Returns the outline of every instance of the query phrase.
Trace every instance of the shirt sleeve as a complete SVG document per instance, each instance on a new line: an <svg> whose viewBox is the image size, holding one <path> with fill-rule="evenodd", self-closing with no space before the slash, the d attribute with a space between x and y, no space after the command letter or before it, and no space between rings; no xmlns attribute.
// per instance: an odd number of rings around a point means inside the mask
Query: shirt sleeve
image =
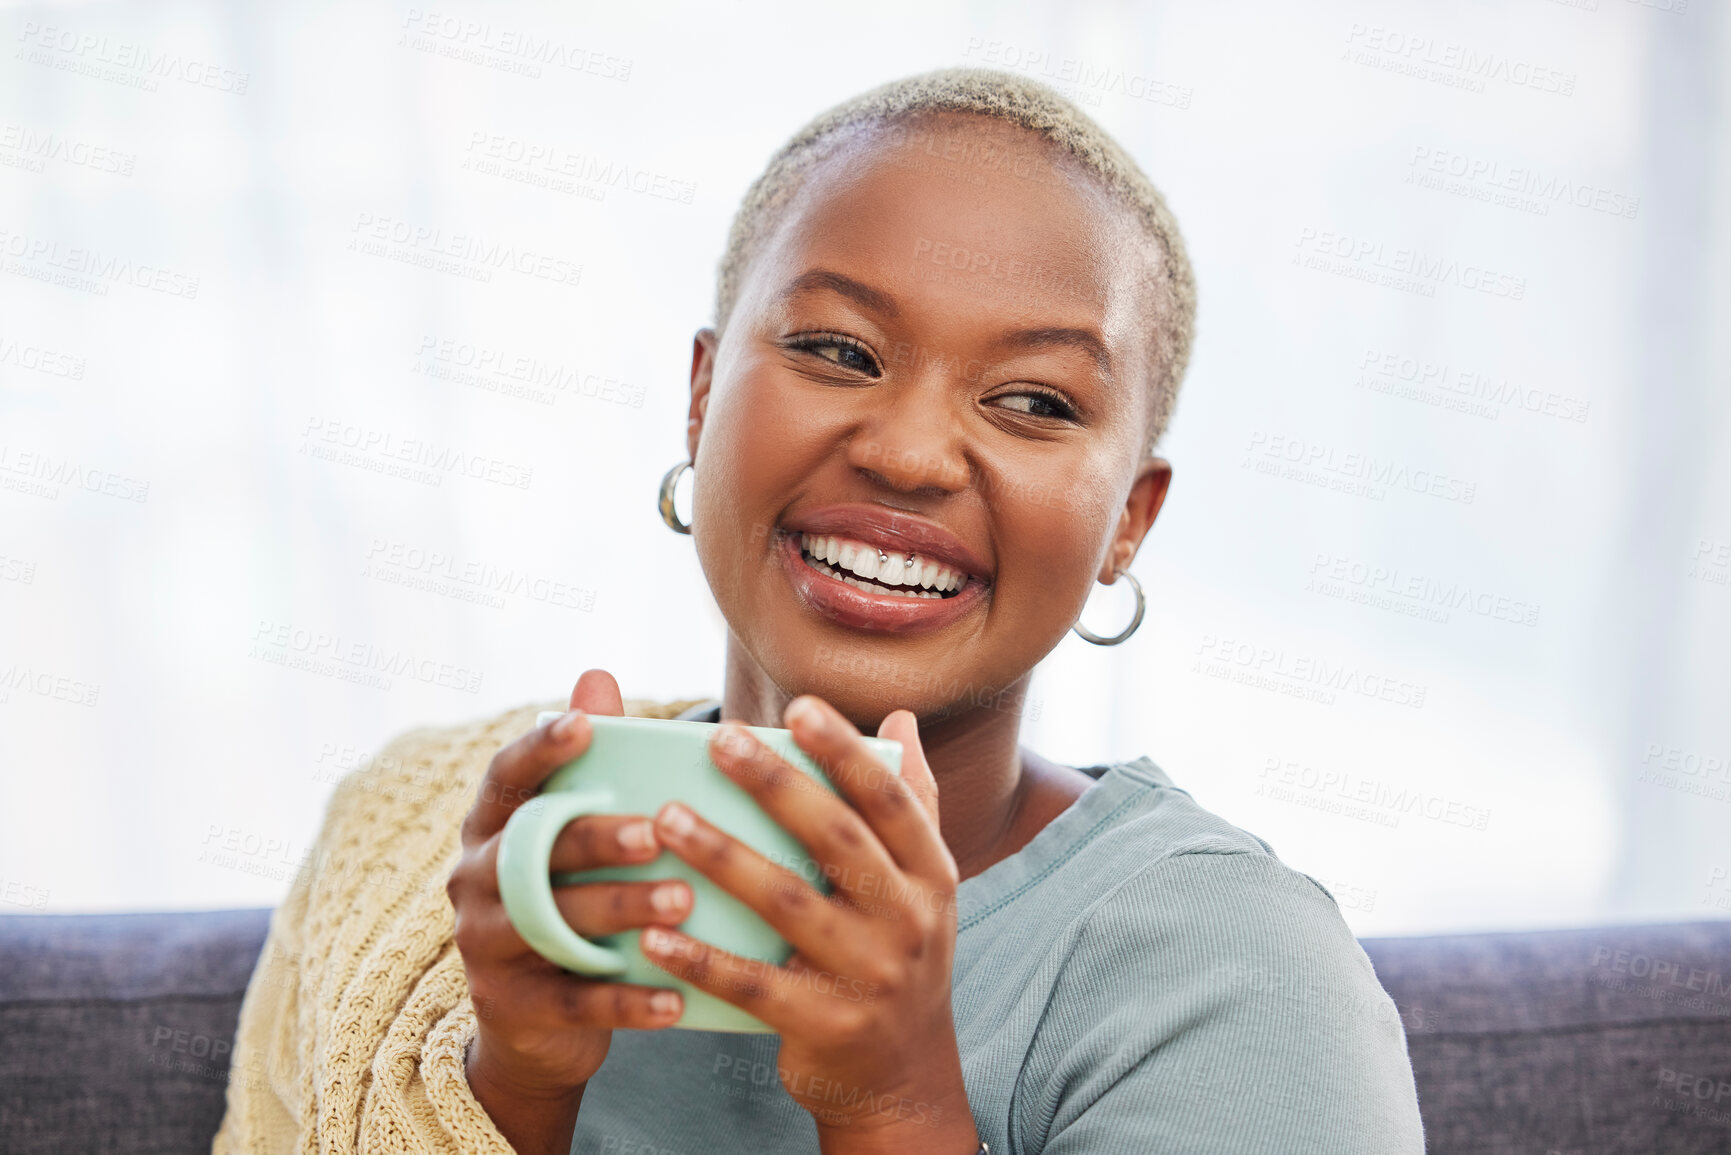
<svg viewBox="0 0 1731 1155"><path fill-rule="evenodd" d="M1188 853L1161 860L1119 885L1092 909L1075 939L1034 1044L1023 1134L1044 1135L1043 1155L1423 1155L1424 1141L1405 1037L1397 1012L1327 891L1271 856L1251 853Z"/></svg>
<svg viewBox="0 0 1731 1155"><path fill-rule="evenodd" d="M242 1003L223 1122L211 1148L215 1155L358 1155L371 1152L482 1153L510 1155L511 1150L465 1080L465 1053L477 1027L443 883L455 861L449 844L468 805L469 784L459 778L442 791L424 756L425 742L412 733L387 746L369 767L346 778L330 799L321 831L271 923L266 942Z"/></svg>

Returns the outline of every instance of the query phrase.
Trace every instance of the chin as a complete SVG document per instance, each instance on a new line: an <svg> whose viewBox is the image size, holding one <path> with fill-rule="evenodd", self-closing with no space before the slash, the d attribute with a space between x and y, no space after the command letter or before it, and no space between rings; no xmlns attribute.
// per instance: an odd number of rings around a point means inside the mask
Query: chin
<svg viewBox="0 0 1731 1155"><path fill-rule="evenodd" d="M862 734L874 735L883 718L896 709L907 709L923 721L940 719L983 706L988 707L1007 692L1002 689L984 689L984 680L955 671L956 648L945 646L947 673L916 652L929 648L922 641L824 636L828 631L804 630L785 622L777 631L778 639L762 650L751 650L768 677L791 697L809 693L824 699L849 719Z"/></svg>

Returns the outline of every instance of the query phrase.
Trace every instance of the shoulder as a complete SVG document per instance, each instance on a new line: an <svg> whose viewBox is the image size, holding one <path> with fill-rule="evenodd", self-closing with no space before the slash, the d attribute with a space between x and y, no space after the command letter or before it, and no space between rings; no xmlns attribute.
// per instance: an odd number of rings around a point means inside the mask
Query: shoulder
<svg viewBox="0 0 1731 1155"><path fill-rule="evenodd" d="M1265 848L1204 844L1165 854L1125 876L1091 904L1078 924L1075 953L1080 961L1159 957L1168 992L1184 986L1200 1004L1223 1013L1254 1004L1259 1014L1291 1013L1304 1017L1327 1017L1343 999L1356 1003L1351 1013L1396 1020L1393 1005L1384 995L1367 958L1328 892L1312 879L1286 865Z"/></svg>
<svg viewBox="0 0 1731 1155"><path fill-rule="evenodd" d="M399 733L364 764L342 777L327 802L318 835L296 874L282 917L285 936L303 909L307 913L309 936L316 935L318 919L415 895L448 911L442 885L460 851L460 829L493 757L501 748L532 730L540 712L565 708L563 700L526 704L480 718L448 725L418 727ZM628 699L624 704L627 715L669 718L695 703Z"/></svg>
<svg viewBox="0 0 1731 1155"><path fill-rule="evenodd" d="M453 724L416 727L394 736L369 762L350 774L339 785L338 792L374 789L386 785L419 786L435 794L476 783L498 750L535 728L540 713L565 710L567 704L560 699L520 705L489 716ZM681 699L668 702L639 698L623 700L623 712L627 717L672 718L707 699Z"/></svg>
<svg viewBox="0 0 1731 1155"><path fill-rule="evenodd" d="M1418 1150L1416 1098L1399 1014L1327 890L1280 860L1266 842L1197 806L1188 796L1166 785L1135 814L1112 829L1111 883L1078 913L1041 1033L1054 1084L1066 1088L1060 1117L1076 1124L1090 1108L1138 1087L1150 1095L1155 1087L1182 1117L1163 1138L1191 1151L1233 1150L1248 1118L1295 1151L1360 1151L1341 1137L1356 1131L1402 1137L1384 1150Z"/></svg>
<svg viewBox="0 0 1731 1155"><path fill-rule="evenodd" d="M482 718L452 724L419 726L396 734L365 763L339 781L326 810L333 821L352 814L379 829L380 820L451 810L472 791L498 749L534 727L537 713L558 703L528 704Z"/></svg>
<svg viewBox="0 0 1731 1155"><path fill-rule="evenodd" d="M397 734L366 763L342 778L328 802L322 842L343 845L363 855L389 853L429 840L455 845L457 830L495 753L535 728L539 713L565 709L563 699L521 705L492 715L453 724L417 727ZM627 716L671 718L706 699L689 699L666 702L649 699L625 699L624 712Z"/></svg>
<svg viewBox="0 0 1731 1155"><path fill-rule="evenodd" d="M1145 757L1113 767L1115 773L1140 788L1126 791L1110 820L1088 848L1094 870L1108 869L1116 881L1097 906L1113 903L1134 905L1139 895L1162 879L1183 877L1183 887L1172 886L1171 900L1224 922L1229 910L1248 910L1277 900L1283 906L1295 903L1329 915L1324 922L1347 934L1333 895L1316 880L1284 863L1267 841L1203 807Z"/></svg>
<svg viewBox="0 0 1731 1155"><path fill-rule="evenodd" d="M1210 990L1241 995L1281 978L1300 984L1308 975L1317 981L1365 988L1366 996L1383 996L1374 972L1327 888L1282 861L1266 841L1202 807L1144 758L1120 767L1121 772L1146 784L1118 821L1097 840L1095 872L1114 880L1079 914L1075 941L1078 952L1133 948L1156 952L1171 965L1191 963Z"/></svg>
<svg viewBox="0 0 1731 1155"><path fill-rule="evenodd" d="M1243 853L1275 857L1271 844L1200 805L1186 790L1174 784L1166 773L1145 756L1109 767L1109 772L1142 788L1126 793L1125 813L1107 833L1112 839L1143 844L1143 849L1156 851L1156 860L1191 853Z"/></svg>

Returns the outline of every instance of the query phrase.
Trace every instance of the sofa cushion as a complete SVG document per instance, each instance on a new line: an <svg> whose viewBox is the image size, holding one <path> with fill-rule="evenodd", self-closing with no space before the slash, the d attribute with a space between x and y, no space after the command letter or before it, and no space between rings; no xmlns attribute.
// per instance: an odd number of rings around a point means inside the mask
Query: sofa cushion
<svg viewBox="0 0 1731 1155"><path fill-rule="evenodd" d="M0 1131L0 1147L9 1153L207 1152L224 1112L226 1082L240 1002L268 928L269 910L192 913L0 917Z"/></svg>
<svg viewBox="0 0 1731 1155"><path fill-rule="evenodd" d="M1721 1155L1731 1151L1731 921L1574 930L1362 940L1405 1025L1430 1151L1435 1155L1593 1155L1616 1152Z"/></svg>
<svg viewBox="0 0 1731 1155"><path fill-rule="evenodd" d="M1431 1155L1609 1155L1614 1152L1717 1153L1731 1151L1731 921L1562 931L1362 940L1405 1023ZM220 1122L240 1001L266 933L268 910L199 913L0 917L0 1145L8 1152L206 1152Z"/></svg>

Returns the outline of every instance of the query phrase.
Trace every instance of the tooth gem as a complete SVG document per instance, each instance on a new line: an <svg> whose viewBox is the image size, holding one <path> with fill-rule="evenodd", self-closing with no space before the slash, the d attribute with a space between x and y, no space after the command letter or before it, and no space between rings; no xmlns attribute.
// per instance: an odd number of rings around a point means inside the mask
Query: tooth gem
<svg viewBox="0 0 1731 1155"><path fill-rule="evenodd" d="M848 560L850 554L862 562L874 552L878 555L880 577L888 573L888 553L881 547L865 546L851 542L838 544L840 539L808 534L803 535L811 544L820 545L822 549L809 549L817 559L829 564L839 561L839 568L845 571L854 563ZM935 582L937 568L924 581L916 581L915 575L923 572L916 568L922 559L916 553L905 556L903 582L922 585L929 591L943 592L956 590L966 582L966 574L959 575L945 567L943 571L947 576L942 584ZM843 573L840 580L849 581L854 580ZM939 563L929 563L935 568ZM892 584L881 581L877 584ZM828 555L835 554L833 559Z"/></svg>

